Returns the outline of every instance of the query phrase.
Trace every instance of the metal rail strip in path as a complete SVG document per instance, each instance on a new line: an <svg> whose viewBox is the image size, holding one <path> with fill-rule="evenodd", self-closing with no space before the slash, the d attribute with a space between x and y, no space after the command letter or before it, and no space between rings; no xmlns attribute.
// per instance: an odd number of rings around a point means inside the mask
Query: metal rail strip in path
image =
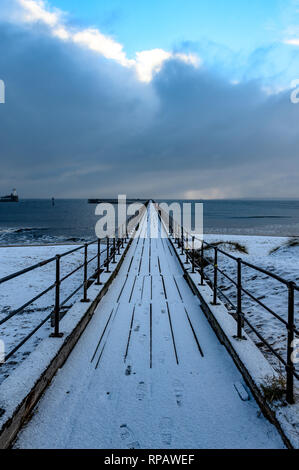
<svg viewBox="0 0 299 470"><path fill-rule="evenodd" d="M143 238L149 226L163 231L154 206L150 203L118 275L99 305L92 319L63 367L58 373L40 401L30 422L20 432L14 448L199 448L283 448L284 444L276 428L263 417L257 404L244 383L241 375L225 348L220 343L201 310L198 298L193 294L183 275L183 271L176 257L172 255L172 247L167 238ZM243 393L239 394L244 385Z"/></svg>

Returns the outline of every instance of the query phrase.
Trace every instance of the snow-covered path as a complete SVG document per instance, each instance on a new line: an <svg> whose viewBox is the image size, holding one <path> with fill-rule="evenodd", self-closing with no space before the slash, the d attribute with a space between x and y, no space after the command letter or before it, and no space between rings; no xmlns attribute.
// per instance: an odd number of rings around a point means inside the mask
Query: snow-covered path
<svg viewBox="0 0 299 470"><path fill-rule="evenodd" d="M22 448L278 448L284 447L278 432L261 414L258 406L248 390L250 400L242 401L234 385L241 382L245 386L241 375L223 346L219 342L201 310L199 301L190 289L183 276L183 272L167 238L150 239L142 237L149 222L153 227L160 225L153 205L150 206L139 228L138 235L133 241L118 275L98 307L91 321L64 366L56 376L40 402L31 420L20 433L15 447Z"/></svg>

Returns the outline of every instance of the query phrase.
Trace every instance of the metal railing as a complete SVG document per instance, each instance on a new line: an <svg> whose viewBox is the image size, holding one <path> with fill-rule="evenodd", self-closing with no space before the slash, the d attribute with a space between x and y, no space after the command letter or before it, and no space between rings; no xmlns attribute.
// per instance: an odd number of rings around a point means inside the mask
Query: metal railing
<svg viewBox="0 0 299 470"><path fill-rule="evenodd" d="M217 298L222 296L236 312L236 333L235 337L240 340L244 340L243 331L245 323L249 328L278 360L284 367L286 371L286 399L288 403L294 404L294 378L299 380L299 374L295 369L293 360L294 354L294 343L295 337L299 337L299 331L296 327L295 320L295 291L299 292L299 287L295 282L287 280L274 273L250 263L223 250L214 244L208 243L194 235L190 235L185 229L168 214L159 207L159 212L162 219L167 223L169 222L169 233L173 238L176 243L181 255L186 255L185 263L191 265L191 273L200 273L200 284L203 285L207 280L213 291L213 299L212 304L217 306ZM242 269L244 266L271 278L277 281L287 289L288 298L287 303L287 320L286 320L254 295L247 289L242 281ZM248 297L275 318L283 325L287 332L286 359L279 353L275 350L257 329L249 320L244 311L242 303L243 295ZM236 289L236 306L232 301L223 291L219 285L218 278L218 273L224 276ZM236 280L232 279L224 270L219 267L219 253L235 262L235 266ZM212 278L208 275L205 268L211 265L213 273ZM207 257L206 252L211 249L213 253L212 259ZM195 241L200 243L200 250L195 249Z"/></svg>
<svg viewBox="0 0 299 470"><path fill-rule="evenodd" d="M101 273L105 270L106 273L110 273L110 263L116 263L116 255L120 255L120 250L137 229L143 213L142 211L138 217L135 224L128 233L126 224L119 228L117 233L122 235L119 239L117 235L103 239L97 239L89 242L40 262L21 270L4 277L0 279L0 288L11 280L20 278L24 275L47 265L55 264L56 279L52 284L19 307L13 310L0 321L0 326L4 324L9 320L19 314L25 312L27 308L50 292L54 290L54 308L40 323L5 355L5 362L19 350L47 321L51 320L51 325L54 329L50 337L60 337L64 334L60 332L60 320L66 315L65 306L82 288L83 292L81 302L91 302L88 298L88 289L92 284L97 285L101 285ZM61 301L61 284L81 270L83 271L82 282ZM61 273L61 260L82 250L82 262L71 271L62 276ZM88 276L88 266L94 261L96 261L96 268L90 276ZM90 245L96 245L96 254L88 259Z"/></svg>

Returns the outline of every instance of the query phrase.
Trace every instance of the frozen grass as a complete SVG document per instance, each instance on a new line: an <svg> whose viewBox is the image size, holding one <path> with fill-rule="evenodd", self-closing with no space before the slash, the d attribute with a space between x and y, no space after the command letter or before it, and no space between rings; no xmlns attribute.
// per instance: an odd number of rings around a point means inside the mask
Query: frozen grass
<svg viewBox="0 0 299 470"><path fill-rule="evenodd" d="M284 249L296 247L299 247L299 238L295 237L291 237L293 238L290 238L284 243L283 244L271 249L269 253L270 255Z"/></svg>
<svg viewBox="0 0 299 470"><path fill-rule="evenodd" d="M246 246L245 245L235 241L225 240L227 241L217 241L213 242L213 246L216 246L221 248L222 249L228 248L231 251L233 251L241 253L248 254L248 250ZM212 247L206 247L205 250L208 251L212 249Z"/></svg>
<svg viewBox="0 0 299 470"><path fill-rule="evenodd" d="M264 398L270 403L279 401L283 399L285 395L286 384L286 380L284 376L282 375L277 375L279 376L266 377L265 383L261 385L264 394Z"/></svg>

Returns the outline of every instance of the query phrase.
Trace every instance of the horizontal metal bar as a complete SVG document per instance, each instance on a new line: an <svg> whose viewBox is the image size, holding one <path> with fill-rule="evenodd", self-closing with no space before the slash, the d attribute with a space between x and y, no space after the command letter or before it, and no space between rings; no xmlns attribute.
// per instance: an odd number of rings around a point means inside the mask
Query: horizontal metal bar
<svg viewBox="0 0 299 470"><path fill-rule="evenodd" d="M220 287L217 288L217 289L220 293L233 308L234 310L238 309L236 307L226 294L225 295Z"/></svg>
<svg viewBox="0 0 299 470"><path fill-rule="evenodd" d="M98 242L98 239L95 239L95 240L88 242L87 241L87 246L89 246Z"/></svg>
<svg viewBox="0 0 299 470"><path fill-rule="evenodd" d="M281 317L277 314L270 308L258 299L252 294L248 291L242 287L241 290L253 300L266 310L276 318L280 321L286 326L288 327L288 322Z"/></svg>
<svg viewBox="0 0 299 470"><path fill-rule="evenodd" d="M212 249L217 248L218 252L222 253L223 254L228 257L237 262L238 260L238 258L224 251L215 244L215 245L207 243L208 242L203 242L205 245Z"/></svg>
<svg viewBox="0 0 299 470"><path fill-rule="evenodd" d="M222 270L218 267L217 266L217 270L225 277L236 286L238 286L237 282L235 281Z"/></svg>
<svg viewBox="0 0 299 470"><path fill-rule="evenodd" d="M290 284L288 283L290 282L282 278L274 273L272 273L264 269L247 262L242 259L242 264L253 269L258 271L270 277L275 279L280 282L286 285Z"/></svg>
<svg viewBox="0 0 299 470"><path fill-rule="evenodd" d="M12 312L6 317L2 320L0 321L0 325L1 325L17 314L21 312L27 307L40 298L47 293L56 286L56 283L54 283L42 292L33 298L17 309Z"/></svg>
<svg viewBox="0 0 299 470"><path fill-rule="evenodd" d="M284 365L286 365L286 361L280 356L280 354L275 351L272 347L264 338L256 329L247 318L245 315L243 315L244 321L251 329L256 335L269 349Z"/></svg>
<svg viewBox="0 0 299 470"><path fill-rule="evenodd" d="M278 275L258 266L252 264L242 259L241 258L241 263L246 266L258 271L270 277L275 279L280 282L286 285L289 285L289 281L283 278ZM217 246L212 244L206 243L208 242L203 241L204 244L209 247L214 248L216 247L218 251L219 252L232 259L238 262L238 258L224 251ZM295 283L294 287L298 292L299 290L299 285L298 287Z"/></svg>
<svg viewBox="0 0 299 470"><path fill-rule="evenodd" d="M214 266L214 262L207 259L208 258L202 257L204 258L200 258L207 263L209 265L213 267ZM201 266L196 260L195 264L196 262L196 266L201 267Z"/></svg>
<svg viewBox="0 0 299 470"><path fill-rule="evenodd" d="M281 362L282 362L286 367L287 363L269 344L253 326L245 316L244 315L244 320L252 330L258 337ZM293 369L293 374L296 379L299 380L299 374L294 370Z"/></svg>
<svg viewBox="0 0 299 470"><path fill-rule="evenodd" d="M72 271L60 279L60 283L61 283L70 277L76 272L80 270L84 265L84 263L81 264Z"/></svg>
<svg viewBox="0 0 299 470"><path fill-rule="evenodd" d="M16 347L5 356L5 362L27 342L36 332L37 331L49 320L52 314L51 312L39 325L22 340ZM1 367L1 362L0 365Z"/></svg>
<svg viewBox="0 0 299 470"><path fill-rule="evenodd" d="M8 281L18 277L34 270L44 266L56 260L56 256L50 258L35 264L24 269L11 274L0 279L0 284L1 284ZM59 254L60 258L62 258L78 251L84 248L84 244L66 252ZM97 242L97 240L87 243L88 246Z"/></svg>
<svg viewBox="0 0 299 470"><path fill-rule="evenodd" d="M89 260L88 259L87 264L89 264L96 259L98 255L97 254Z"/></svg>
<svg viewBox="0 0 299 470"><path fill-rule="evenodd" d="M60 305L60 308L66 304L83 286L84 284L84 282L80 284L79 287L74 290Z"/></svg>
<svg viewBox="0 0 299 470"><path fill-rule="evenodd" d="M84 249L84 245L81 245L77 247L61 254L60 253L60 258L62 258L69 255L81 250L83 247Z"/></svg>
<svg viewBox="0 0 299 470"><path fill-rule="evenodd" d="M27 273L35 269L39 268L48 264L56 260L56 257L52 257L52 258L45 260L29 267L22 270L16 272L10 275L4 277L0 279L0 284L1 284L17 277Z"/></svg>

